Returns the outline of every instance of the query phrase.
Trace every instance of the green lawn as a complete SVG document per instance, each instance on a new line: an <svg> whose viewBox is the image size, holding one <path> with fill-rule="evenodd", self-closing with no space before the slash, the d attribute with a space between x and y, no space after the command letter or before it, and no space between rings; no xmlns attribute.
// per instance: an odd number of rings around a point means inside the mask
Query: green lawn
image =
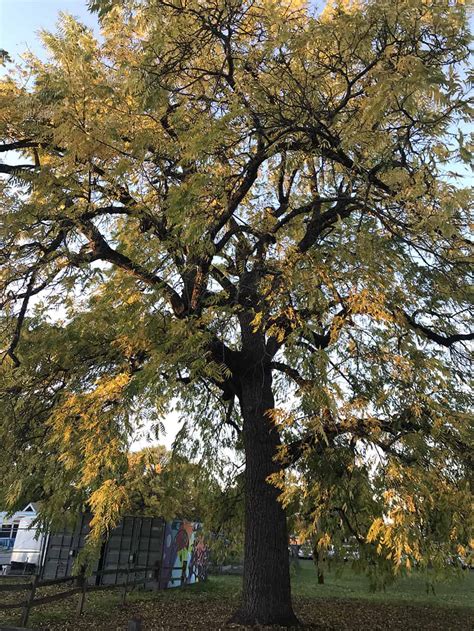
<svg viewBox="0 0 474 631"><path fill-rule="evenodd" d="M427 582L433 578L419 573L414 573L409 577L400 578L384 590L374 591L370 589L370 582L367 576L357 573L347 564L325 572L325 584L319 586L313 561L301 560L299 570L292 572L292 596L308 598L324 599L328 598L359 599L375 602L405 602L435 606L458 607L474 607L474 570L466 570L448 580L438 581L433 584L434 592ZM240 591L241 576L211 576L207 583L201 584L198 588L200 593L211 598L224 596L229 597L236 597ZM193 588L188 588L179 595L168 591L164 597L187 597L186 592Z"/></svg>
<svg viewBox="0 0 474 631"><path fill-rule="evenodd" d="M474 607L474 570L466 570L449 579L432 583L431 589L427 581L433 581L433 577L419 573L414 573L409 577L404 577L397 580L384 590L372 591L367 576L355 573L350 566L343 566L325 573L325 585L318 585L313 561L302 560L300 564L300 569L293 575L293 595L317 598L355 598L379 602L385 602L408 601L412 603L420 603L453 607Z"/></svg>

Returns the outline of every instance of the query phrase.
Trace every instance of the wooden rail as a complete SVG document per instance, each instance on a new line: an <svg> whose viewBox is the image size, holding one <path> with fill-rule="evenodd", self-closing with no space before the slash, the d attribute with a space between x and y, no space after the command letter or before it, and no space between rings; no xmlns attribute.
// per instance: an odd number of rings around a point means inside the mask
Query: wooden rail
<svg viewBox="0 0 474 631"><path fill-rule="evenodd" d="M129 567L98 571L87 576L83 573L78 575L54 579L40 580L39 575L1 575L0 578L19 579L23 578L28 580L20 583L0 584L0 592L29 592L24 601L12 603L0 603L0 610L23 609L20 622L21 626L26 626L30 615L31 609L35 607L71 597L80 593L77 610L78 616L83 613L87 592L108 590L118 588L122 590L121 597L121 605L125 604L128 592L135 587L151 581L159 581L161 574L161 564L153 566L133 568ZM125 582L121 584L92 585L88 584L88 578L93 577L103 577L109 575L121 575L126 574ZM40 597L36 597L36 592L42 588L65 584L75 582L76 586L65 591ZM186 576L187 562L183 561L183 565L165 569L181 570L181 576L177 578L172 578L170 582L179 581L184 585ZM138 579L133 576L139 573L145 574ZM153 573L152 577L146 576L149 571Z"/></svg>
<svg viewBox="0 0 474 631"><path fill-rule="evenodd" d="M27 582L10 584L0 585L0 592L4 592L21 591L30 590L31 588L31 581Z"/></svg>

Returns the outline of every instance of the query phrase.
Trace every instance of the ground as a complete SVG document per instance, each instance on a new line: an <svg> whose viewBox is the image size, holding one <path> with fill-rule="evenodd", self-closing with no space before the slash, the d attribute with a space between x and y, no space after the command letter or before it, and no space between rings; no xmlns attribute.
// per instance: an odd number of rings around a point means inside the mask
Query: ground
<svg viewBox="0 0 474 631"><path fill-rule="evenodd" d="M384 591L370 592L368 578L357 574L349 567L344 567L342 573L333 570L326 574L326 583L318 586L315 569L311 561L301 561L299 570L293 573L293 587L295 610L306 629L360 630L365 629L372 631L392 629L404 631L426 629L443 631L474 628L474 571L465 570L461 576L436 585L434 593L426 590L426 579L421 573L402 579ZM186 588L157 592L137 592L130 594L126 607L119 606L120 593L102 592L88 595L85 614L79 619L75 616L76 597L36 609L31 615L30 628L53 631L82 631L93 629L104 631L125 631L130 617L139 616L143 621L143 631L156 631L164 629L228 629L226 621L237 606L240 588L240 576L211 576L208 582ZM17 621L0 611L0 624Z"/></svg>

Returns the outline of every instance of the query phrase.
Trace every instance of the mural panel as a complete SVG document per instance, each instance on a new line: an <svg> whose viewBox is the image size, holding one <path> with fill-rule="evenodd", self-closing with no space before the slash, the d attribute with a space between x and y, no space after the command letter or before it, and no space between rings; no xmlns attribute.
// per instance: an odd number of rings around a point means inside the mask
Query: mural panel
<svg viewBox="0 0 474 631"><path fill-rule="evenodd" d="M182 521L174 521L166 523L163 551L160 585L162 589L180 586L186 584L192 584L206 579L209 555L209 551L204 542L202 531L202 524L196 522Z"/></svg>

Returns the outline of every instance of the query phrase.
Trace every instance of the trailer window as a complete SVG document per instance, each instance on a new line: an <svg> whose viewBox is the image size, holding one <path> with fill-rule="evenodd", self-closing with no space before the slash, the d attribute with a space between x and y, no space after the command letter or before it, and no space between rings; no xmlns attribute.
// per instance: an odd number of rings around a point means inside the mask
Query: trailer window
<svg viewBox="0 0 474 631"><path fill-rule="evenodd" d="M0 538L4 538L15 539L17 535L17 533L19 526L19 522L15 522L11 523L3 523L0 527Z"/></svg>
<svg viewBox="0 0 474 631"><path fill-rule="evenodd" d="M8 538L10 537L11 529L11 524L3 524L0 529L0 538Z"/></svg>

